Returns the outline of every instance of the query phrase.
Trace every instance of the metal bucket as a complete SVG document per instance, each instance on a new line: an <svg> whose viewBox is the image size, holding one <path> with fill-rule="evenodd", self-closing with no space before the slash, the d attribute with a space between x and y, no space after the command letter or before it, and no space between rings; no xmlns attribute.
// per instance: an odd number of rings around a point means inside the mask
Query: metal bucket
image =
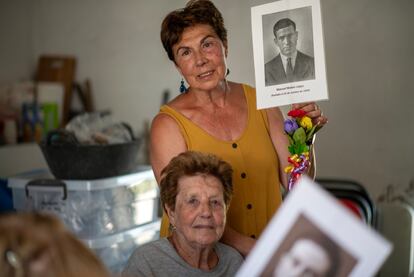
<svg viewBox="0 0 414 277"><path fill-rule="evenodd" d="M140 144L140 140L136 140L126 143L102 145L48 145L44 142L39 144L50 170L57 179L78 180L87 180L104 178L128 174L138 170L138 156Z"/></svg>

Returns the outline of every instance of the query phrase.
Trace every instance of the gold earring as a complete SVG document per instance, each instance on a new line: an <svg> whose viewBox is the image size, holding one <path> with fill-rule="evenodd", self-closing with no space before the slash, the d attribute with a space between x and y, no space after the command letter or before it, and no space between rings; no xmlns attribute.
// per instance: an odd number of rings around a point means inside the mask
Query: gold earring
<svg viewBox="0 0 414 277"><path fill-rule="evenodd" d="M176 231L176 227L170 223L169 228L169 232L171 233L175 231Z"/></svg>

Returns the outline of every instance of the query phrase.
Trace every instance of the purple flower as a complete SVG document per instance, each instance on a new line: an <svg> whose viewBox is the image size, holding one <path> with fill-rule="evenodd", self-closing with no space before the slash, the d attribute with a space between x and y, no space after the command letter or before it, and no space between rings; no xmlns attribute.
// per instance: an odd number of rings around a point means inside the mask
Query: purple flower
<svg viewBox="0 0 414 277"><path fill-rule="evenodd" d="M285 132L286 132L291 135L291 133L292 135L297 128L298 128L298 123L297 125L296 120L288 119L284 121L284 126Z"/></svg>

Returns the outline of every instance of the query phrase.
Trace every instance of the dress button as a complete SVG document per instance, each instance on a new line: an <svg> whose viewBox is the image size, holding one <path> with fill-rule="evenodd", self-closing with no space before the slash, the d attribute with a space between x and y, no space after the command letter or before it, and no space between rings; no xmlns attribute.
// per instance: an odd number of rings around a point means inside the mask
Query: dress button
<svg viewBox="0 0 414 277"><path fill-rule="evenodd" d="M237 148L238 147L237 143L233 143L232 146L233 148Z"/></svg>
<svg viewBox="0 0 414 277"><path fill-rule="evenodd" d="M241 173L241 178L245 179L246 177L246 173L242 172L244 173Z"/></svg>
<svg viewBox="0 0 414 277"><path fill-rule="evenodd" d="M254 235L249 236L254 239L257 237Z"/></svg>
<svg viewBox="0 0 414 277"><path fill-rule="evenodd" d="M249 209L252 209L252 205L251 204L247 204L246 208L247 206L247 209L251 210Z"/></svg>

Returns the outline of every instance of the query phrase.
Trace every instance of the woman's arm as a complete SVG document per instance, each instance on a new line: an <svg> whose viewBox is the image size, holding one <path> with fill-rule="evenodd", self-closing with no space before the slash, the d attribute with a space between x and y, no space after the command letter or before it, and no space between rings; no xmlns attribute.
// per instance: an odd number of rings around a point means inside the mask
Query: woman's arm
<svg viewBox="0 0 414 277"><path fill-rule="evenodd" d="M253 247L256 241L255 239L249 237L238 232L229 226L227 224L221 239L221 242L230 246L234 248L244 257L246 257L249 253Z"/></svg>
<svg viewBox="0 0 414 277"><path fill-rule="evenodd" d="M289 141L284 131L284 119L282 114L279 108L271 108L266 110L267 115L269 123L269 128L270 134L273 144L278 156L279 162L279 179L285 188L287 188L288 184L287 174L284 172L284 168L289 165L288 158L290 154L288 150Z"/></svg>
<svg viewBox="0 0 414 277"><path fill-rule="evenodd" d="M169 162L172 158L181 153L187 151L187 146L178 125L173 118L165 114L158 114L153 120L151 128L150 139L150 158L155 177L159 184L161 172L163 169Z"/></svg>

